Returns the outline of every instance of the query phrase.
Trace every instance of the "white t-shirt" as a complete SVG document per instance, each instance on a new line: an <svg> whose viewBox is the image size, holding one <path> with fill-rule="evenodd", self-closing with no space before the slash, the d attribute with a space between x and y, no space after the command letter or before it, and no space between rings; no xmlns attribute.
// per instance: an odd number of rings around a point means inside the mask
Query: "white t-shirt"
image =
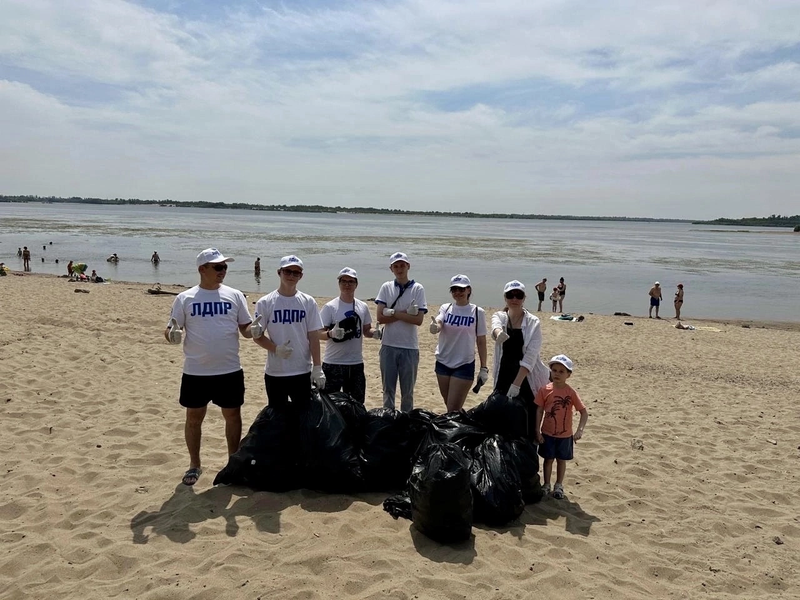
<svg viewBox="0 0 800 600"><path fill-rule="evenodd" d="M355 299L354 303L344 302L339 297L325 304L321 310L320 316L324 327L328 328L346 318L357 315L360 321L355 337L346 341L338 342L328 340L325 347L324 362L330 364L353 365L363 363L363 337L362 332L364 326L372 323L372 319L367 305L362 300Z"/></svg>
<svg viewBox="0 0 800 600"><path fill-rule="evenodd" d="M268 352L265 367L265 373L272 376L284 377L309 373L312 369L312 362L308 337L309 332L323 329L316 302L312 296L299 291L292 296L282 296L276 290L260 298L256 304L256 317L263 315L267 336L277 345L281 345L289 341L293 352L289 358L283 359L272 352Z"/></svg>
<svg viewBox="0 0 800 600"><path fill-rule="evenodd" d="M485 311L473 304L459 306L454 303L441 305L437 319L442 323L435 354L436 359L449 368L455 368L473 362L475 358L476 338L487 334Z"/></svg>
<svg viewBox="0 0 800 600"><path fill-rule="evenodd" d="M404 321L397 321L385 325L383 331L382 344L387 346L410 349L418 349L418 326ZM407 311L413 302L417 305L421 313L427 313L427 304L423 286L410 279L405 290L393 308L400 311ZM381 287L375 300L378 310L382 311L384 307L391 307L400 294L402 286L393 280L384 283Z"/></svg>
<svg viewBox="0 0 800 600"><path fill-rule="evenodd" d="M232 373L241 369L239 354L239 325L245 325L251 322L246 298L242 292L224 285L215 290L202 289L199 285L179 294L174 300L171 315L184 330L183 348L185 357L183 372L188 375L210 376Z"/></svg>

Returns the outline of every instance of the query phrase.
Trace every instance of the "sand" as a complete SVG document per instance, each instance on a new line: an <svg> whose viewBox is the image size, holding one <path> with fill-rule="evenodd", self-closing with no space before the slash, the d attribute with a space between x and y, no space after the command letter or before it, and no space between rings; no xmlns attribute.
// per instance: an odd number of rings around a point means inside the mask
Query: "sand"
<svg viewBox="0 0 800 600"><path fill-rule="evenodd" d="M394 520L381 509L385 494L325 495L307 491L277 494L210 485L226 459L220 411L210 409L203 438L204 475L193 489L179 484L188 461L183 440L183 414L177 403L183 353L161 337L173 297L148 295L140 284L79 284L51 276L1 277L0 378L2 488L0 496L0 598L144 598L366 598L733 598L800 597L800 430L796 402L800 379L800 331L793 327L694 322L705 329L680 331L668 320L588 315L583 323L542 321L545 357L562 352L574 358L576 370L571 382L590 408L589 423L565 478L567 499L528 506L519 522L498 530L476 525L473 538L463 545L442 546L417 533L408 520ZM241 351L248 389L243 414L246 429L265 403L262 349L243 339ZM422 327L417 406L442 411L433 371L434 337ZM365 340L369 409L380 405L377 342ZM483 399L471 394L467 407Z"/></svg>

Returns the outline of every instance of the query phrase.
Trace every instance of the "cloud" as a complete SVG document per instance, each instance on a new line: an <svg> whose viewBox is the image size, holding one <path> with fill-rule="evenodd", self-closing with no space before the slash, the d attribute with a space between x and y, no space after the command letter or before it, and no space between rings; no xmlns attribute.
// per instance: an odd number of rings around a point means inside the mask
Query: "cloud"
<svg viewBox="0 0 800 600"><path fill-rule="evenodd" d="M620 214L686 218L753 214L769 188L769 212L789 213L796 204L800 124L800 5L788 1L727 3L711 2L636 3L618 0L595 4L561 1L456 2L436 0L396 2L209 2L2 0L4 18L0 25L0 97L2 193L21 193L387 206L428 209L581 214Z"/></svg>

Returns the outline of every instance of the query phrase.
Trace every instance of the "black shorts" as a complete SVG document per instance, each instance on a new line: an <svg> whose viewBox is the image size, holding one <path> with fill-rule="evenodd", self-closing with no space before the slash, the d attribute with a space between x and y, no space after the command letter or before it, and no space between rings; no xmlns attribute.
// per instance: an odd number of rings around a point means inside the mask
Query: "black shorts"
<svg viewBox="0 0 800 600"><path fill-rule="evenodd" d="M221 375L207 376L199 376L183 374L181 384L179 405L189 408L202 408L207 406L210 401L221 408L231 409L240 407L244 404L245 387L243 369L236 372Z"/></svg>
<svg viewBox="0 0 800 600"><path fill-rule="evenodd" d="M538 296L538 300L541 302L545 300L545 292L537 291Z"/></svg>
<svg viewBox="0 0 800 600"><path fill-rule="evenodd" d="M574 444L572 436L564 438L557 438L543 434L544 442L539 445L539 455L544 459L573 460L573 450Z"/></svg>

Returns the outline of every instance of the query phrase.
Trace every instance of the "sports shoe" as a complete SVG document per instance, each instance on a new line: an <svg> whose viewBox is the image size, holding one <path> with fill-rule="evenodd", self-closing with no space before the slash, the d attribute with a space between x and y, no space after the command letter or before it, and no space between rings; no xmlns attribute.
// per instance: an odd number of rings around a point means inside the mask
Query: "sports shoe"
<svg viewBox="0 0 800 600"><path fill-rule="evenodd" d="M563 485L559 483L555 483L553 491L552 494L553 498L558 499L562 499L564 498L564 494Z"/></svg>
<svg viewBox="0 0 800 600"><path fill-rule="evenodd" d="M545 497L551 493L551 484L549 483L544 483L542 486L542 492Z"/></svg>

